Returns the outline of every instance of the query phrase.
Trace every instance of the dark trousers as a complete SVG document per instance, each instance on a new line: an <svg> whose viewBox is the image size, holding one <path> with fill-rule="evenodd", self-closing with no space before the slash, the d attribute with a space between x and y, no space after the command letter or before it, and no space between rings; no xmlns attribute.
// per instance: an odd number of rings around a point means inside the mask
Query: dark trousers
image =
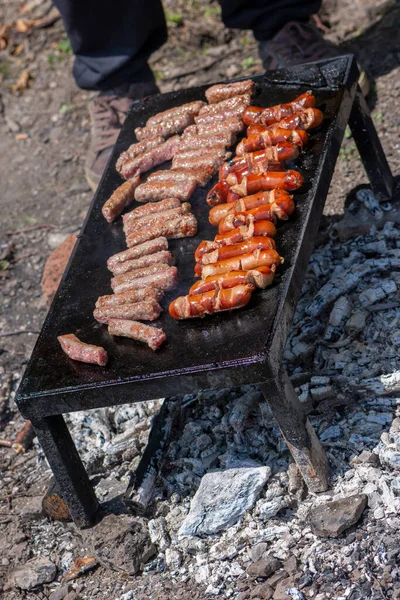
<svg viewBox="0 0 400 600"><path fill-rule="evenodd" d="M152 80L153 76L147 64L148 57L167 40L167 29L161 0L53 0L60 12L74 53L76 57L73 72L78 86L84 89L106 91L125 83ZM257 40L268 40L288 21L305 21L320 8L321 0L219 0L222 11L222 19L227 28L252 29Z"/></svg>

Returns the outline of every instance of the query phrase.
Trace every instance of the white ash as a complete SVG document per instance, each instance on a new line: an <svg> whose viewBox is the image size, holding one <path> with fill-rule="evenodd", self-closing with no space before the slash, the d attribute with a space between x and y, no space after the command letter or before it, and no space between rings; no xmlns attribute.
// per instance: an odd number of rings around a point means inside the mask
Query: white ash
<svg viewBox="0 0 400 600"><path fill-rule="evenodd" d="M400 365L397 357L400 340L400 303L398 299L400 280L400 228L389 221L380 231L372 229L369 235L339 243L333 236L329 243L316 249L312 257L285 353L287 367L303 405L326 450L331 467L331 487L325 494L304 496L304 487L267 403L253 386L188 395L182 399L181 429L176 432L165 456L165 467L158 477L154 503L148 525L152 541L157 546L158 556L145 567L145 578L154 573L178 584L192 579L207 588L207 596L235 597L246 570L262 548L262 556L273 556L282 561L295 556L301 578L297 584L289 587L291 598L318 598L313 586L324 571L323 582L319 584L319 598L354 598L371 597L371 571L375 580L394 568L400 519ZM161 401L115 409L70 415L69 425L83 457L94 473L106 471L118 478L127 478L144 449L152 417L159 409ZM219 469L259 468L264 466L271 468L271 477L251 508L231 527L202 539L198 537L180 538L178 533L190 510L190 503L204 475ZM315 537L307 524L307 514L312 506L357 493L368 494L369 508L355 531L332 541ZM47 550L50 557L59 542L53 535L53 546ZM37 524L35 538L39 546L40 532ZM350 575L355 569L359 571L354 582ZM62 555L71 552L64 547Z"/></svg>

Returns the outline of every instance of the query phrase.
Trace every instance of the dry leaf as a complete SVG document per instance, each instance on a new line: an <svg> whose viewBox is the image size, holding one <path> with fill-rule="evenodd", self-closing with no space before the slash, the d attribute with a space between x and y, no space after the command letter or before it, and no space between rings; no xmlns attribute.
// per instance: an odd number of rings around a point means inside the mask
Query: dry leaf
<svg viewBox="0 0 400 600"><path fill-rule="evenodd" d="M25 140L29 137L27 133L20 133L15 135L15 139L19 141L20 140Z"/></svg>
<svg viewBox="0 0 400 600"><path fill-rule="evenodd" d="M17 81L12 87L12 91L14 94L25 91L29 86L30 79L30 75L28 71L24 70L19 77Z"/></svg>
<svg viewBox="0 0 400 600"><path fill-rule="evenodd" d="M25 33L29 31L32 27L34 22L31 20L18 19L15 23L14 28L15 31L19 33Z"/></svg>
<svg viewBox="0 0 400 600"><path fill-rule="evenodd" d="M12 51L12 55L15 56L19 56L24 50L24 45L22 44L18 44L14 50Z"/></svg>

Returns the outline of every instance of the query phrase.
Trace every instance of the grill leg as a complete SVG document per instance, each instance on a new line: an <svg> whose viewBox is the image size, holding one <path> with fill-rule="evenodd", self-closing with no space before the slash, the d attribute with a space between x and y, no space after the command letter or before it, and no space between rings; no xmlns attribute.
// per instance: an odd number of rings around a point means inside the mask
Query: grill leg
<svg viewBox="0 0 400 600"><path fill-rule="evenodd" d="M393 195L394 179L373 122L365 99L359 87L358 88L355 97L349 120L349 125L373 191L378 200L383 202L391 199Z"/></svg>
<svg viewBox="0 0 400 600"><path fill-rule="evenodd" d="M90 526L93 522L93 518L98 508L98 503L86 472L62 415L58 415L32 421L36 434L52 470L55 478L60 487L64 499L68 506L72 518L77 527L82 528Z"/></svg>
<svg viewBox="0 0 400 600"><path fill-rule="evenodd" d="M276 374L274 378L260 385L260 389L265 399L268 403L277 421L283 436L308 488L312 492L322 492L328 488L327 469L327 463L324 451L303 409L292 384L289 379L286 370L282 368Z"/></svg>

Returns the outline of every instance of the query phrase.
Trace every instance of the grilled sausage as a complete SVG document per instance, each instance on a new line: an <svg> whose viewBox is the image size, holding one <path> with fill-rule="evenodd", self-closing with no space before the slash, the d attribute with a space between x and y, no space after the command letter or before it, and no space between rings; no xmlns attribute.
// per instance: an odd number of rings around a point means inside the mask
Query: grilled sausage
<svg viewBox="0 0 400 600"><path fill-rule="evenodd" d="M226 259L254 252L256 250L262 250L275 249L276 245L272 238L258 236L236 244L223 246L207 253L203 254L200 260L195 264L195 272L196 276L199 276L204 265L215 263Z"/></svg>
<svg viewBox="0 0 400 600"><path fill-rule="evenodd" d="M250 284L245 284L226 289L214 290L197 295L185 296L180 297L170 303L169 312L172 317L176 319L184 319L198 317L202 317L207 314L211 315L218 312L240 308L246 305L251 300L251 295L255 288Z"/></svg>
<svg viewBox="0 0 400 600"><path fill-rule="evenodd" d="M74 360L86 363L95 364L102 366L106 365L108 361L108 355L104 348L99 346L85 343L80 340L73 334L64 334L66 335L58 336L57 338L63 350L68 357Z"/></svg>
<svg viewBox="0 0 400 600"><path fill-rule="evenodd" d="M107 295L99 297L96 303L96 308L113 307L136 303L142 300L155 300L159 301L163 295L163 291L151 288L141 288L136 290L131 290L118 294Z"/></svg>
<svg viewBox="0 0 400 600"><path fill-rule="evenodd" d="M295 159L298 155L299 151L297 146L289 142L282 142L282 143L272 146L241 156L237 156L230 161L223 164L220 169L219 174L219 179L226 179L229 174L247 167L252 173L263 171L270 162L279 162L291 159Z"/></svg>
<svg viewBox="0 0 400 600"><path fill-rule="evenodd" d="M126 240L128 248L140 244L146 241L162 236L173 239L188 237L195 235L197 230L197 221L195 217L192 213L189 213L168 221L162 219L150 225L138 229L129 235Z"/></svg>
<svg viewBox="0 0 400 600"><path fill-rule="evenodd" d="M158 263L172 265L174 261L172 254L168 251L163 250L159 252L146 256L141 257L137 259L128 260L121 263L116 264L111 270L114 276L122 275L130 271L132 271Z"/></svg>
<svg viewBox="0 0 400 600"><path fill-rule="evenodd" d="M269 204L273 202L288 202L291 197L285 190L277 189L268 191L262 192L241 198L233 202L215 206L209 211L209 220L212 225L216 225L229 214L238 212L242 212L256 208L260 206Z"/></svg>
<svg viewBox="0 0 400 600"><path fill-rule="evenodd" d="M159 237L145 242L111 256L107 261L107 268L112 271L114 266L125 261L145 256L164 250L168 250L168 240L164 237Z"/></svg>
<svg viewBox="0 0 400 600"><path fill-rule="evenodd" d="M225 233L237 227L248 224L253 221L259 221L270 220L275 223L277 219L286 220L293 214L295 207L292 196L288 196L287 198L283 198L264 205L259 206L256 208L241 212L228 214L224 219L219 222L218 229L219 233Z"/></svg>
<svg viewBox="0 0 400 600"><path fill-rule="evenodd" d="M149 299L130 304L119 306L100 307L95 309L93 313L94 318L100 323L104 324L108 323L112 319L143 320L148 321L152 321L156 319L160 316L162 309L158 302L153 299Z"/></svg>
<svg viewBox="0 0 400 600"><path fill-rule="evenodd" d="M236 147L236 155L240 156L286 141L294 144L301 148L307 144L309 137L305 130L292 130L281 128L268 129L260 126L260 132L243 139Z"/></svg>
<svg viewBox="0 0 400 600"><path fill-rule="evenodd" d="M263 266L247 271L231 271L221 274L208 276L203 280L198 281L189 289L189 295L195 295L219 289L231 288L238 285L251 284L258 288L263 289L272 284L276 269L276 265L272 265L271 267Z"/></svg>
<svg viewBox="0 0 400 600"><path fill-rule="evenodd" d="M209 104L213 104L218 103L224 100L235 96L244 94L248 94L253 95L255 83L251 80L246 80L225 84L216 84L212 86L205 91L205 94Z"/></svg>
<svg viewBox="0 0 400 600"><path fill-rule="evenodd" d="M286 104L282 104L266 108L262 108L254 106L248 106L241 117L246 125L256 124L260 124L265 126L269 126L276 123L300 110L309 108L315 106L315 98L310 91L308 91L301 95L291 102Z"/></svg>
<svg viewBox="0 0 400 600"><path fill-rule="evenodd" d="M136 174L132 179L130 179L118 187L111 196L105 203L102 208L102 213L105 219L110 223L114 221L116 217L120 215L127 205L128 206L134 199L135 190L140 183L140 174Z"/></svg>
<svg viewBox="0 0 400 600"><path fill-rule="evenodd" d="M109 321L108 328L108 332L112 335L126 337L146 343L153 351L157 350L166 339L166 336L162 329L147 325L136 321L120 319L113 319Z"/></svg>
<svg viewBox="0 0 400 600"><path fill-rule="evenodd" d="M292 191L300 188L303 184L304 180L302 175L297 171L293 170L283 171L284 172L269 171L265 173L255 174L251 174L243 178L241 183L232 186L231 191L237 194L241 197L251 195L260 191L272 190L276 188Z"/></svg>
<svg viewBox="0 0 400 600"><path fill-rule="evenodd" d="M252 252L229 258L210 264L203 266L201 272L202 280L209 276L228 272L241 270L246 271L254 269L263 266L272 267L273 265L277 266L284 261L274 249L269 249L267 250L256 250Z"/></svg>

